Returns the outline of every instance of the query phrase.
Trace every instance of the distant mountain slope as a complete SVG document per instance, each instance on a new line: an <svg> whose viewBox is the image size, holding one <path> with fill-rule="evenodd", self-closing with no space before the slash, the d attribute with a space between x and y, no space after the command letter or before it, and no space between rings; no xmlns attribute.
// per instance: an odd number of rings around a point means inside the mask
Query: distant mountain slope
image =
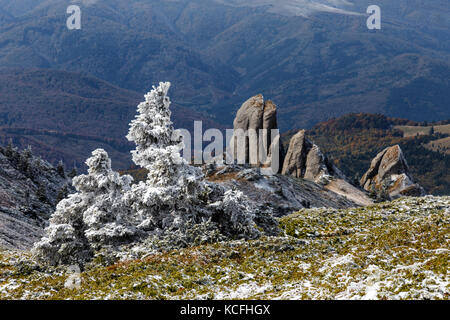
<svg viewBox="0 0 450 320"><path fill-rule="evenodd" d="M450 89L450 45L447 40L450 36L450 11L447 0L421 1L397 0L380 0L376 2L382 9L382 30L373 31L366 28L366 9L373 1L284 0L280 1L264 0L241 1L221 0L158 0L146 1L142 0L74 1L81 5L83 14L81 31L68 31L65 25L67 3L56 0L35 1L23 0L13 1L0 0L0 8L15 18L13 22L0 25L0 66L12 66L50 68L89 73L120 87L143 93L151 83L169 79L174 85L173 101L192 110L207 112L223 125L229 125L237 108L250 96L260 93L279 104L280 129L286 130L298 127L310 127L320 121L352 112L384 113L391 116L430 121L450 118L450 109L447 102ZM347 14L340 11L360 14Z"/></svg>
<svg viewBox="0 0 450 320"><path fill-rule="evenodd" d="M129 149L133 146L125 139L130 121L135 117L137 104L144 100L143 94L121 89L106 82L89 76L64 71L44 70L3 69L0 73L0 141L5 145L11 137L16 145L23 148L30 144L35 152L55 164L62 158L68 166L72 166L74 161L81 167L92 150L102 146L112 155L114 168L128 168L131 163ZM205 119L204 127L218 127L207 115L199 114L174 103L173 107L175 127L180 128L192 129L194 120ZM151 88L152 83L146 85Z"/></svg>
<svg viewBox="0 0 450 320"><path fill-rule="evenodd" d="M92 77L62 71L40 70L22 70L2 70L0 77L0 126L53 130L64 132L113 138L124 138L127 131L128 122L134 117L136 106L142 97L135 92L124 90Z"/></svg>
<svg viewBox="0 0 450 320"><path fill-rule="evenodd" d="M0 66L49 68L88 73L92 75L125 88L145 93L149 84L169 79L174 85L174 100L189 106L198 105L203 106L222 99L226 92L232 91L238 75L233 69L223 65L218 60L208 56L184 39L176 27L173 20L185 4L181 2L157 1L98 1L88 6L83 6L82 30L71 32L66 28L66 11L68 3L57 0L47 0L21 14L15 23L0 29ZM10 4L5 8L14 11L14 4Z"/></svg>
<svg viewBox="0 0 450 320"><path fill-rule="evenodd" d="M10 23L14 20L13 16L12 16L7 12L0 7L0 25L8 23Z"/></svg>
<svg viewBox="0 0 450 320"><path fill-rule="evenodd" d="M214 1L232 6L243 7L269 7L268 11L274 13L291 16L308 16L317 12L326 12L344 14L361 14L350 10L353 9L352 3L346 0L214 0Z"/></svg>
<svg viewBox="0 0 450 320"><path fill-rule="evenodd" d="M48 0L16 0L12 1L8 0L0 0L0 7L4 9L5 11L9 12L10 15L15 16L21 16L31 11L40 5L46 2L48 2Z"/></svg>
<svg viewBox="0 0 450 320"><path fill-rule="evenodd" d="M356 183L370 166L371 160L381 151L387 147L399 144L404 153L412 175L417 181L429 193L440 195L450 195L450 157L444 151L440 152L429 150L433 141L449 136L438 132L431 135L404 136L403 132L393 127L397 125L415 124L406 120L390 118L381 115L365 114L351 114L342 117L318 124L308 131L310 138L321 147L323 151L327 153L337 166L349 177L354 177ZM286 139L296 131L286 134Z"/></svg>

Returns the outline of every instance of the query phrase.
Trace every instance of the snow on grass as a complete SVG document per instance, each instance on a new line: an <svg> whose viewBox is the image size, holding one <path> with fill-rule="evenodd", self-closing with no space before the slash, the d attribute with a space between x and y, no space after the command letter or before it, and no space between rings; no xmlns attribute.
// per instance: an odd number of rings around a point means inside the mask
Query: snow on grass
<svg viewBox="0 0 450 320"><path fill-rule="evenodd" d="M82 279L80 289L64 289L64 283L69 275L65 269L49 269L36 266L27 253L0 251L0 299L7 299L442 299L449 300L449 285L450 197L426 197L403 199L367 207L342 210L328 209L307 209L280 219L280 224L287 234L281 237L267 237L252 241L231 241L152 254L142 260L124 261L111 265L103 261L92 262L81 275Z"/></svg>

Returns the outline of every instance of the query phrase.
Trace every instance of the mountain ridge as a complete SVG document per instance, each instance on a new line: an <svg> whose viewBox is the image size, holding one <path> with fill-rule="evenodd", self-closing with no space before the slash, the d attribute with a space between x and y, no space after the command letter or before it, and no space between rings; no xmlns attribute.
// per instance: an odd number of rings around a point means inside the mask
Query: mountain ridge
<svg viewBox="0 0 450 320"><path fill-rule="evenodd" d="M261 92L280 106L280 126L284 131L297 127L309 128L318 122L347 113L359 111L374 113L379 112L392 116L431 121L450 118L445 91L450 91L449 74L450 47L447 41L450 23L445 13L449 11L444 0L432 4L380 1L383 14L382 30L367 30L365 12L370 1L353 3L354 11L364 14L359 17L320 12L308 17L290 17L268 12L266 7L235 7L203 0L155 1L150 3L139 0L127 2L112 0L95 2L88 6L81 4L83 11L82 30L70 32L65 27L65 5L58 1L41 1L25 10L29 2L21 0L15 4L0 2L0 7L13 11L17 5L16 21L0 27L0 66L22 66L61 69L73 72L86 72L120 87L143 93L151 83L164 79L174 82L174 100L194 111L207 112L224 126L231 122L233 113L246 98Z"/></svg>

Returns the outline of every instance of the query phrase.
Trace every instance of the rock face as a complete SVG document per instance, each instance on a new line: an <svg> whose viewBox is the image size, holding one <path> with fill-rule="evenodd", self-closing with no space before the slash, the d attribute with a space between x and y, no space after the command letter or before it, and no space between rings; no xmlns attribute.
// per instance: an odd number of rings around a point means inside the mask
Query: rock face
<svg viewBox="0 0 450 320"><path fill-rule="evenodd" d="M362 178L360 182L361 186L367 191L379 194L387 194L390 198L394 198L402 196L423 196L425 193L424 189L419 185L415 183L409 172L409 169L405 158L399 145L395 145L395 146L387 148L378 154L372 161L369 169Z"/></svg>
<svg viewBox="0 0 450 320"><path fill-rule="evenodd" d="M63 169L58 170L46 161L34 156L29 149L19 151L10 145L4 148L0 148L0 247L18 249L28 249L42 236L44 228L58 201L65 197L71 190L70 179L66 177Z"/></svg>
<svg viewBox="0 0 450 320"><path fill-rule="evenodd" d="M323 154L318 146L306 138L306 133L304 129L295 134L291 139L288 151L284 160L282 172L283 175L289 175L298 178L303 178L318 183L326 183L329 177L344 178L343 174L330 162L326 155Z"/></svg>
<svg viewBox="0 0 450 320"><path fill-rule="evenodd" d="M238 111L234 121L234 134L230 146L230 153L233 155L234 159L245 160L245 164L260 165L269 165L274 159L272 155L273 151L277 152L278 164L277 173L281 171L281 167L283 155L282 147L279 138L279 134L273 136L272 130L278 130L277 121L277 107L271 100L265 101L263 96L260 94L246 100ZM263 146L267 152L268 156L267 162L260 158L260 150ZM244 160L239 163L243 164Z"/></svg>

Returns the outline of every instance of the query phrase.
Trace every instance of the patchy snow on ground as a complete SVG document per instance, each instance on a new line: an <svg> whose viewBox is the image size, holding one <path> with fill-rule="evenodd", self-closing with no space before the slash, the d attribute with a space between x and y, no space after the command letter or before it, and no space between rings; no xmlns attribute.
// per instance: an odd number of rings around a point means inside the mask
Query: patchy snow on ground
<svg viewBox="0 0 450 320"><path fill-rule="evenodd" d="M62 267L43 267L35 264L27 252L0 251L0 299L340 299L344 300L361 299L367 300L378 299L449 299L450 285L449 265L450 251L450 197L428 197L419 198L406 198L362 208L342 209L307 209L280 219L280 228L286 233L276 237L266 237L256 240L227 241L164 252L155 252L139 260L111 262L98 259L89 264L81 275L81 287L72 289L65 288L64 283L71 274Z"/></svg>

